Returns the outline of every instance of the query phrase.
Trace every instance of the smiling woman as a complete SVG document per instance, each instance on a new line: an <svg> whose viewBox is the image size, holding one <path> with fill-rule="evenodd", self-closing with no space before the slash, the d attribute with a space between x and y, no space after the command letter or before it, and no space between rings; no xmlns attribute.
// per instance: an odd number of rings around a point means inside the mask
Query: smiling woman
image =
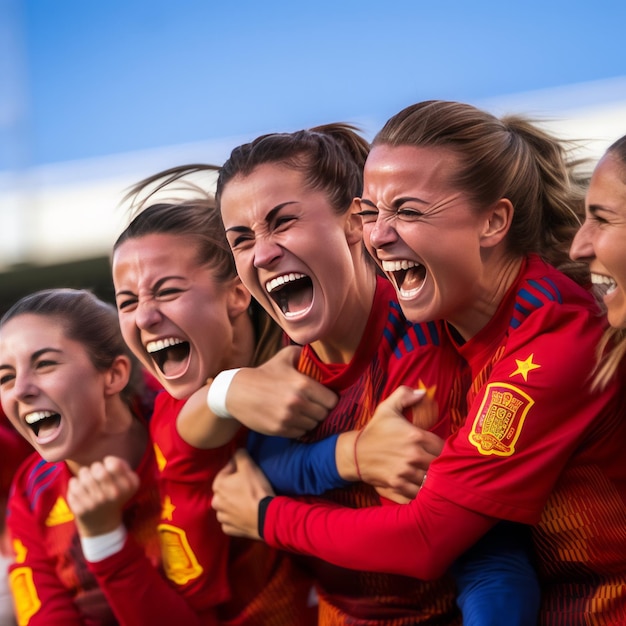
<svg viewBox="0 0 626 626"><path fill-rule="evenodd" d="M592 175L586 198L586 219L574 239L570 253L573 259L587 263L591 273L591 279L596 293L602 301L606 310L611 329L607 331L600 346L600 361L596 381L598 385L605 386L614 377L626 354L626 135L611 145L597 165Z"/></svg>
<svg viewBox="0 0 626 626"><path fill-rule="evenodd" d="M68 506L66 493L69 485L81 471L95 463L102 469L113 461L109 455L116 454L120 462L135 468L141 488L125 502L120 511L120 519L125 522L129 537L154 565L161 560L155 525L160 507L156 485L156 467L148 443L148 432L138 408L141 376L120 334L115 309L86 291L48 290L30 295L17 302L0 320L0 390L3 408L14 427L37 450L17 472L9 502L8 526L15 554L15 562L10 569L10 580L19 623L33 626L57 624L110 624L113 614L97 581L88 571L86 562L78 546L77 524Z"/></svg>

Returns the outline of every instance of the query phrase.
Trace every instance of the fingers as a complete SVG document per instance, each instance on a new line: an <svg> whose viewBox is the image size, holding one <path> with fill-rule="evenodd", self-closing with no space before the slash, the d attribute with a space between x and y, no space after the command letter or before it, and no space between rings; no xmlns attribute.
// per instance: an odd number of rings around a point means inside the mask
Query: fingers
<svg viewBox="0 0 626 626"><path fill-rule="evenodd" d="M137 474L121 459L114 457L107 457L101 462L97 462L88 467L82 467L70 481L68 491L68 495L80 511L86 511L105 503L112 502L122 499L126 500L138 489L140 480Z"/></svg>

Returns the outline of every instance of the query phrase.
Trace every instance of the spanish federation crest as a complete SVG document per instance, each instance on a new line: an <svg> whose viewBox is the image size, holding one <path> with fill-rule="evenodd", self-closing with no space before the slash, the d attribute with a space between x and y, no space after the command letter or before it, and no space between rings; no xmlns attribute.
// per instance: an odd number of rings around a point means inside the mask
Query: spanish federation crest
<svg viewBox="0 0 626 626"><path fill-rule="evenodd" d="M519 436L527 414L534 402L528 395L515 386L505 383L490 383L487 387L480 409L475 419L468 439L478 450L480 454L487 455L510 456L515 452L515 444Z"/></svg>

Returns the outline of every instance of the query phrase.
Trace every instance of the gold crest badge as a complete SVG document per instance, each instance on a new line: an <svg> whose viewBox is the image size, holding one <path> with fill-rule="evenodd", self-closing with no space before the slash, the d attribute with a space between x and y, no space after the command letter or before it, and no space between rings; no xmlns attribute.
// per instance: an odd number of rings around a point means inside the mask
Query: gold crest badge
<svg viewBox="0 0 626 626"><path fill-rule="evenodd" d="M475 419L468 439L478 450L480 454L486 455L511 456L515 451L515 444L519 437L524 422L528 412L535 402L532 398L515 386L505 383L491 383L487 387L480 409Z"/></svg>
<svg viewBox="0 0 626 626"><path fill-rule="evenodd" d="M185 532L181 529L168 524L161 523L158 526L161 542L163 561L163 566L167 577L178 585L183 585L197 578L202 574L203 570L190 546Z"/></svg>

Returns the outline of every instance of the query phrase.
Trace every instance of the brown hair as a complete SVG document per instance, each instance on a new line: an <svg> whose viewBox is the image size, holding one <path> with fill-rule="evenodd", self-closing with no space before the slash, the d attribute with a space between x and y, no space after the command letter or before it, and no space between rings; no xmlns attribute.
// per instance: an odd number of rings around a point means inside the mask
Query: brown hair
<svg viewBox="0 0 626 626"><path fill-rule="evenodd" d="M214 271L216 279L223 282L233 279L237 274L233 256L225 235L223 224L212 193L202 186L187 182L184 189L191 197L179 200L147 204L156 193L172 187L175 182L184 183L186 178L201 173L216 172L218 168L214 165L192 164L167 169L142 180L131 188L124 199L131 202L132 220L119 236L113 247L114 252L125 241L152 234L163 234L189 237L197 242L199 265L206 265ZM282 330L253 298L249 311L256 337L255 351L252 365L260 364L276 353L283 343ZM147 195L139 202L141 194Z"/></svg>
<svg viewBox="0 0 626 626"><path fill-rule="evenodd" d="M369 144L358 132L357 127L344 123L334 123L289 133L275 133L263 135L250 142L235 148L220 170L217 181L216 200L219 210L222 192L230 180L239 175L247 176L258 166L269 163L280 163L290 168L304 173L306 183L310 189L325 191L331 205L339 215L348 211L353 199L362 194L363 167L369 151Z"/></svg>
<svg viewBox="0 0 626 626"><path fill-rule="evenodd" d="M24 297L11 306L0 320L0 327L12 319L25 314L32 314L56 319L62 326L67 337L83 345L94 367L99 371L105 371L111 367L116 357L125 354L132 362L132 371L128 382L121 395L127 403L138 397L143 390L143 379L138 362L125 343L120 331L117 312L114 306L99 299L92 293L86 290L59 288L38 291Z"/></svg>
<svg viewBox="0 0 626 626"><path fill-rule="evenodd" d="M451 183L469 194L476 207L488 207L501 198L508 198L515 209L507 240L508 249L514 254L521 255L536 252L556 266L568 271L580 280L581 269L572 267L568 254L570 242L581 222L584 206L584 194L575 170L581 161L568 160L564 143L521 116L509 115L501 119L467 104L443 101L425 101L408 107L391 118L374 138L372 145L443 147L453 151L461 161Z"/></svg>
<svg viewBox="0 0 626 626"><path fill-rule="evenodd" d="M598 347L598 353L599 357L594 380L594 388L603 389L616 374L624 360L626 356L626 328L608 328L605 333ZM625 135L612 144L607 150L605 154L613 156L619 160L623 166L622 177L622 182L626 185L626 135Z"/></svg>

